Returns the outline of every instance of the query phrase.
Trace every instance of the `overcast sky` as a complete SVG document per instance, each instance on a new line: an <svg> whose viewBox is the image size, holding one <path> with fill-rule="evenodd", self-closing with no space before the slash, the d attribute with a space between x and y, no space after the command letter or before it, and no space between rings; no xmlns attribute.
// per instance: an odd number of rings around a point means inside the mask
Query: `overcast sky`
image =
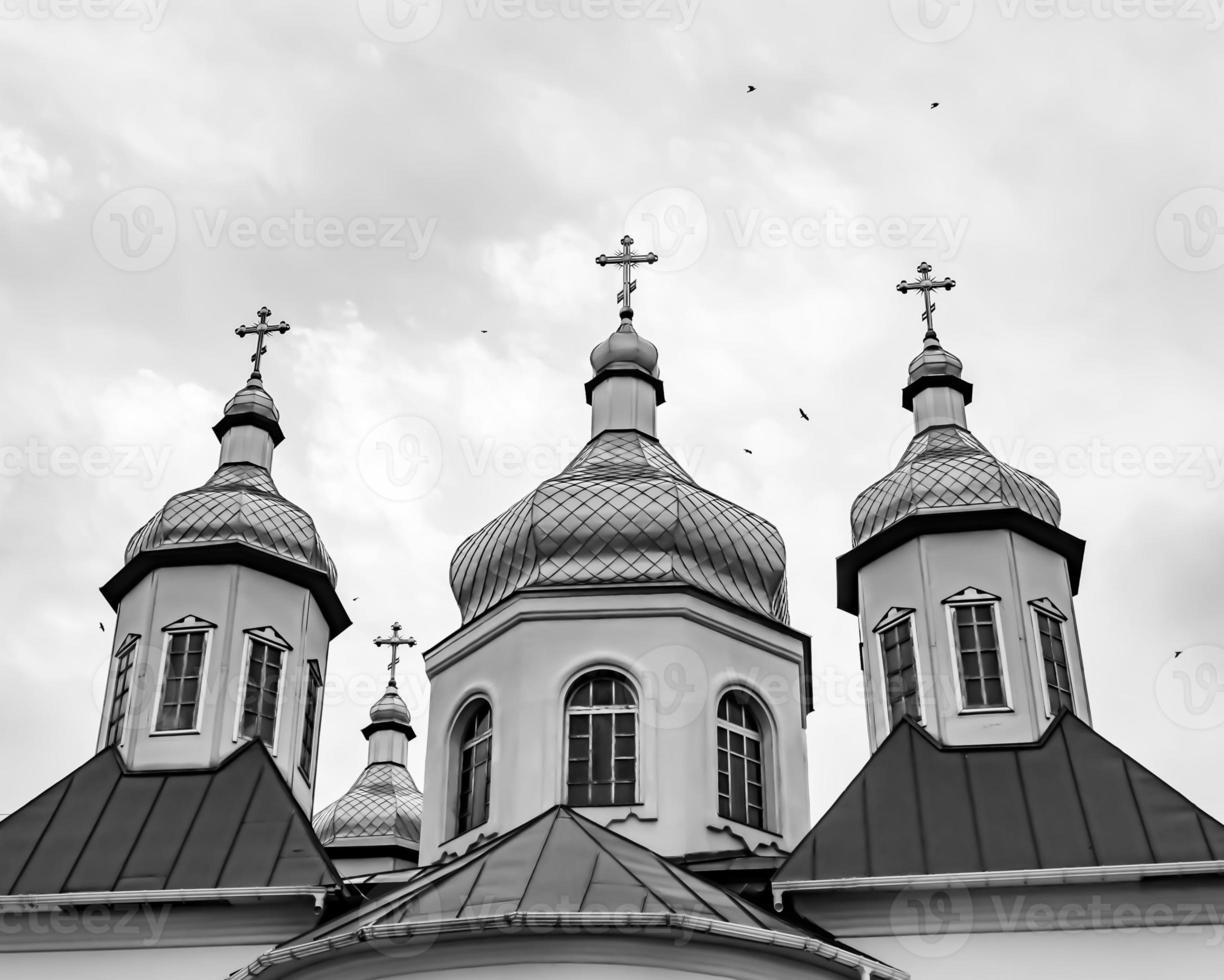
<svg viewBox="0 0 1224 980"><path fill-rule="evenodd" d="M774 520L787 540L793 625L812 635L818 703L809 723L813 816L820 815L868 756L854 618L835 609L834 558L849 547L849 508L856 494L894 465L912 430L898 394L922 338L918 301L893 289L923 259L960 284L937 301L940 335L976 387L969 424L1001 457L1048 480L1062 497L1065 529L1089 542L1077 608L1096 729L1209 810L1224 816L1224 394L1223 130L1218 123L1224 0L1029 0L715 3L710 0L482 0L268 4L147 0L3 0L0 7L0 318L4 331L0 545L3 550L0 813L17 808L93 754L114 617L97 590L121 565L126 540L173 493L202 484L217 465L212 423L246 376L251 345L232 335L264 303L294 331L272 339L264 373L288 434L273 465L280 491L312 513L335 559L354 626L332 645L317 803L342 794L366 761L361 727L382 683L385 654L368 643L396 617L427 646L459 625L446 571L457 543L567 462L588 437L588 351L615 326L616 274L593 263L628 230L663 259L640 275L637 327L659 345L668 401L660 411L660 437L703 485ZM402 688L423 732L429 698L415 653Z"/></svg>

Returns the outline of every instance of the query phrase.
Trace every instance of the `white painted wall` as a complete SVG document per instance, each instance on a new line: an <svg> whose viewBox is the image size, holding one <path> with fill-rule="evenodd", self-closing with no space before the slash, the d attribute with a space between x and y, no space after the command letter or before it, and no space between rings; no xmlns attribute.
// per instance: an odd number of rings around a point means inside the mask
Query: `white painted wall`
<svg viewBox="0 0 1224 980"><path fill-rule="evenodd" d="M245 966L268 949L264 946L227 946L5 953L0 956L0 975L7 980L74 980L78 978L98 980L223 980L231 973Z"/></svg>

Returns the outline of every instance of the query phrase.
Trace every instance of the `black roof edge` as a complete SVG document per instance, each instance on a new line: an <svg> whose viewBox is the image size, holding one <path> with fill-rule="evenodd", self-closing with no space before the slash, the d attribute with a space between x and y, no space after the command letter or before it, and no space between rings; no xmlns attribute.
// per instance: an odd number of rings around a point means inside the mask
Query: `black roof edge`
<svg viewBox="0 0 1224 980"><path fill-rule="evenodd" d="M117 610L124 596L148 574L158 568L198 565L236 564L269 574L308 589L319 605L329 627L329 637L333 639L352 624L335 589L324 572L242 542L225 542L141 551L99 589L113 610Z"/></svg>
<svg viewBox="0 0 1224 980"><path fill-rule="evenodd" d="M921 535L986 530L1010 530L1058 553L1067 561L1072 595L1078 594L1085 541L1015 507L912 514L870 537L836 559L837 605L840 610L858 615L857 575L862 568L908 541Z"/></svg>
<svg viewBox="0 0 1224 980"><path fill-rule="evenodd" d="M634 377L651 385L656 395L656 404L660 405L665 403L663 381L641 369L635 368L605 368L584 384L586 403L591 404L593 390L606 379L614 377Z"/></svg>
<svg viewBox="0 0 1224 980"><path fill-rule="evenodd" d="M283 431L277 421L255 411L244 411L226 415L214 425L212 430L219 441L223 438L224 434L233 428L245 425L262 429L271 435L274 447L279 445L285 438Z"/></svg>
<svg viewBox="0 0 1224 980"><path fill-rule="evenodd" d="M959 377L945 374L937 375L924 375L907 385L902 391L902 407L912 412L914 396L925 389L933 387L949 387L961 393L964 398L965 406L972 402L973 385Z"/></svg>

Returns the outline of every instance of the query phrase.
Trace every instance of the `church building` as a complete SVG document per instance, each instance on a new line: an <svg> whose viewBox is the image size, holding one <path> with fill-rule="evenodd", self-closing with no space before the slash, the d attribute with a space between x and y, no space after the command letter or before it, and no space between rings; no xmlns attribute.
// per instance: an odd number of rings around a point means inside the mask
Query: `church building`
<svg viewBox="0 0 1224 980"><path fill-rule="evenodd" d="M656 420L665 395L658 349L635 329L633 269L658 257L633 253L630 237L596 263L621 269L619 324L590 353L591 439L565 468L459 543L449 567L460 625L421 652L431 689L424 772L408 771L408 744L417 737L395 671L417 645L397 622L374 642L392 653L386 692L370 707L365 765L339 800L314 799L328 644L351 624L336 590L337 569L308 512L281 496L272 478L272 455L285 437L260 370L268 336L290 330L258 311L253 374L221 411L219 468L201 487L176 494L135 533L104 593L116 616L96 754L0 823L0 974L32 980L70 976L301 980L420 978L825 978L1138 977L1220 975L1224 948L1210 940L1224 904L1224 827L1093 730L1074 607L1085 543L1062 528L1055 490L994 457L967 427L973 388L934 332L932 292L954 287L924 264L898 290L924 298L926 333L901 395L916 432L897 465L852 502L850 549L837 560L837 607L859 619L871 759L814 825L807 788L812 639L791 623L783 539L771 522L699 485L663 445Z"/></svg>

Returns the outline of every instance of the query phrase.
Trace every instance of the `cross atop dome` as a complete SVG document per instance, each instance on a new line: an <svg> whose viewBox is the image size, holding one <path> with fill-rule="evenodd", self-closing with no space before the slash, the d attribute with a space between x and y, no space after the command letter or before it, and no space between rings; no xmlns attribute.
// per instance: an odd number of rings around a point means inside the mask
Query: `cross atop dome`
<svg viewBox="0 0 1224 980"><path fill-rule="evenodd" d="M631 295L638 287L632 276L632 266L640 263L653 264L659 260L656 253L637 254L632 252L631 247L635 240L627 234L621 240L622 252L612 255L602 254L594 259L599 266L618 265L622 266L623 286L616 298L621 305L620 310L622 319L632 319Z"/></svg>
<svg viewBox="0 0 1224 980"><path fill-rule="evenodd" d="M283 320L278 324L269 324L267 321L272 312L264 305L256 312L259 319L258 325L250 326L243 325L235 329L235 334L241 338L254 333L257 337L257 343L255 353L250 357L253 364L251 378L255 380L261 380L261 359L263 354L267 352L265 341L266 336L271 333L284 334L291 329L290 325Z"/></svg>
<svg viewBox="0 0 1224 980"><path fill-rule="evenodd" d="M927 325L926 339L936 339L933 323L933 314L936 308L931 299L931 291L935 289L951 290L956 284L955 280L948 278L936 280L931 277L932 266L924 261L917 266L918 279L910 282L903 281L897 285L896 289L903 294L911 290L917 290L922 292L925 308L921 318Z"/></svg>
<svg viewBox="0 0 1224 980"><path fill-rule="evenodd" d="M417 642L412 636L406 637L401 636L402 625L398 622L394 622L391 627L391 636L375 638L373 642L377 647L390 646L392 650L391 660L388 665L390 673L389 687L396 687L396 668L399 662L398 648L401 646L414 647Z"/></svg>

